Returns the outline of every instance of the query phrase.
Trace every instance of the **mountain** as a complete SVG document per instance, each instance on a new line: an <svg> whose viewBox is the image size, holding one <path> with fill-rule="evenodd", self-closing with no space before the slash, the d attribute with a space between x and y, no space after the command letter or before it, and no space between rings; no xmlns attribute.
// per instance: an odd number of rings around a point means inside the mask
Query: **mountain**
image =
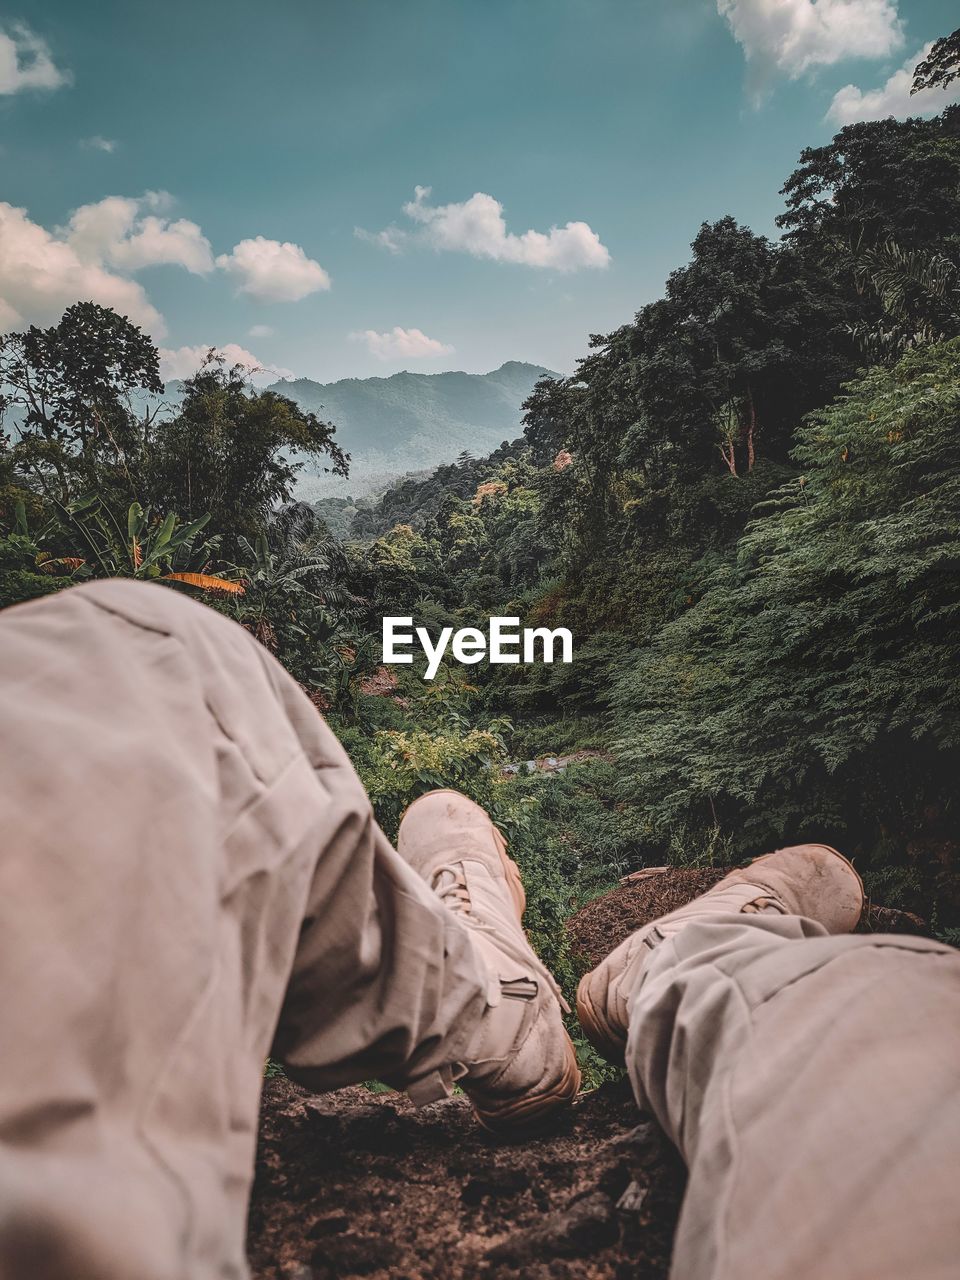
<svg viewBox="0 0 960 1280"><path fill-rule="evenodd" d="M521 405L541 377L558 377L548 369L523 362L509 361L493 372L480 375L457 372L426 374L403 372L384 378L347 379L324 385L306 378L278 381L267 388L288 397L337 427L336 441L351 455L350 477L345 480L326 475L308 460L299 476L296 497L309 502L326 497L360 497L383 490L396 477L411 472L428 471L466 451L480 457L521 434ZM159 411L163 417L177 412L183 396L183 382L169 381L161 396L135 392L130 398L136 412ZM4 424L16 436L17 414L10 410Z"/></svg>
<svg viewBox="0 0 960 1280"><path fill-rule="evenodd" d="M327 496L351 494L358 496L384 486L392 477L452 461L465 450L481 456L521 433L521 405L540 378L558 376L542 367L512 360L494 371L483 375L454 372L430 374L403 372L384 378L348 379L323 385L306 378L278 381L269 387L337 426L337 441L352 457L349 480L340 480L306 468L301 474L297 497L309 500Z"/></svg>

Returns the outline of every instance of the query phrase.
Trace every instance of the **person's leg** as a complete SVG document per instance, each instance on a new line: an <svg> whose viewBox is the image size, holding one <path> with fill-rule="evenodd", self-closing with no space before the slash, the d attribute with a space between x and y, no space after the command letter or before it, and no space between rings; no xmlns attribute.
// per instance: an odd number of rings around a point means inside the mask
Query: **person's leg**
<svg viewBox="0 0 960 1280"><path fill-rule="evenodd" d="M960 1168L960 953L908 937L803 937L804 921L743 917L692 925L652 954L649 972L632 1005L627 1059L637 1096L658 1116L689 1162L690 1178L677 1237L672 1273L678 1280L728 1280L755 1274L769 1280L943 1280L956 1275L960 1246L956 1191Z"/></svg>
<svg viewBox="0 0 960 1280"><path fill-rule="evenodd" d="M575 1097L581 1082L574 1049L561 1017L567 1007L554 979L533 951L521 924L526 900L518 868L509 857L503 837L482 808L458 792L434 791L415 801L403 816L396 853L376 829L374 890L363 882L351 896L342 885L342 872L328 854L317 864L273 1049L294 1079L318 1090L373 1077L404 1089L417 1104L448 1096L457 1081L472 1100L478 1119L491 1130L513 1134L543 1121ZM393 919L390 936L365 987L362 965L374 957L348 954L335 941L345 919L381 910Z"/></svg>
<svg viewBox="0 0 960 1280"><path fill-rule="evenodd" d="M398 850L469 932L488 976L488 1007L452 1071L472 1101L479 1120L490 1130L515 1134L537 1126L575 1098L581 1082L574 1046L563 1024L562 1012L570 1012L554 979L532 949L521 923L527 901L518 867L509 856L503 836L480 806L456 791L438 790L421 797L408 808L398 834Z"/></svg>
<svg viewBox="0 0 960 1280"><path fill-rule="evenodd" d="M243 1240L263 1069L288 981L295 978L278 1043L318 1088L392 1072L400 1083L446 1064L484 1011L486 979L466 932L392 850L373 822L368 800L340 745L293 681L241 628L166 588L118 582L97 584L6 611L0 618L0 707L4 763L0 801L0 1040L0 1277L25 1277L223 1277L244 1275ZM306 966L320 980L310 990L297 982Z"/></svg>
<svg viewBox="0 0 960 1280"><path fill-rule="evenodd" d="M660 938L647 932L626 973L627 1066L639 1102L655 1114L688 1163L690 1178L676 1238L672 1275L678 1280L733 1280L757 1274L767 1280L943 1280L955 1274L960 1251L960 1217L955 1210L955 1187L960 1168L960 953L932 942L906 937L831 937L817 920L761 907L759 914L711 914L710 894L677 913ZM835 892L812 903L834 911Z"/></svg>
<svg viewBox="0 0 960 1280"><path fill-rule="evenodd" d="M320 1089L381 1075L435 1097L488 1013L490 977L469 931L390 847L372 820L370 804L341 746L294 682L244 630L167 588L111 581L8 610L0 618L0 708L4 761L0 798L0 1041L0 1277L5 1280L205 1279L244 1276L243 1238L264 1061L272 1044L295 1076Z"/></svg>

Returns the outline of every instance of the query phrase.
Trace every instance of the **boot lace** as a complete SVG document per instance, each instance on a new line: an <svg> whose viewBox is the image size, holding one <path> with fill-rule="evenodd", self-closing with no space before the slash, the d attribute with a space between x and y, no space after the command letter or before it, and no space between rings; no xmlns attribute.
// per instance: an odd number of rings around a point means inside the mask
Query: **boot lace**
<svg viewBox="0 0 960 1280"><path fill-rule="evenodd" d="M471 916L471 923L486 932L492 932L492 928L473 915L471 909L472 905L469 892L461 869L453 864L446 864L437 868L431 880L431 887L447 908L459 915Z"/></svg>

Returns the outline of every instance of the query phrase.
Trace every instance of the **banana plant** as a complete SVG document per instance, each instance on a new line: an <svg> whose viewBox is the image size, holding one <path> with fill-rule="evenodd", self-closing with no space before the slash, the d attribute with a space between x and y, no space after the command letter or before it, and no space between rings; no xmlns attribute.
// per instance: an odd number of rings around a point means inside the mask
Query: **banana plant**
<svg viewBox="0 0 960 1280"><path fill-rule="evenodd" d="M314 630L320 615L324 628L334 632L354 612L357 602L343 584L348 567L343 549L316 514L303 504L294 504L276 514L268 528L251 541L243 537L237 539L241 563L231 567L247 583L250 608L257 600L266 613L295 620L298 615L309 611Z"/></svg>
<svg viewBox="0 0 960 1280"><path fill-rule="evenodd" d="M282 661L301 683L339 697L352 678L359 681L370 665L366 658L358 666L358 653L347 659L343 654L356 643L359 603L344 584L348 565L342 549L313 511L300 504L277 513L263 533L253 539L237 538L238 562L230 566L232 575L243 579L246 594L234 603L233 615Z"/></svg>
<svg viewBox="0 0 960 1280"><path fill-rule="evenodd" d="M50 527L49 523L34 533L30 528L25 505L21 498L14 503L14 515L11 533L2 540L5 554L21 571L38 572L75 581L92 576L84 558L70 555L58 555L44 546Z"/></svg>
<svg viewBox="0 0 960 1280"><path fill-rule="evenodd" d="M85 559L91 571L99 576L118 576L179 582L205 590L237 595L243 594L244 584L235 578L206 572L209 562L219 546L219 538L197 540L210 518L208 514L184 525L175 512L168 513L163 520L153 518L150 510L135 500L127 509L125 530L99 494L87 494L68 504L57 504L57 513L61 524L82 543L87 553Z"/></svg>

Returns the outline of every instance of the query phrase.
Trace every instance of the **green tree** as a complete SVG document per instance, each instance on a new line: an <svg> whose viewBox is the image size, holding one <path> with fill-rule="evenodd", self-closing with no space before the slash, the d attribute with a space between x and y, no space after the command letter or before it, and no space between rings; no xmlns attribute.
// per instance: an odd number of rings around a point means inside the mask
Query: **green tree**
<svg viewBox="0 0 960 1280"><path fill-rule="evenodd" d="M357 602L346 586L348 563L343 549L317 514L306 504L296 502L278 512L265 531L251 541L241 535L237 541L237 557L232 571L244 583L244 593L232 602L233 615L270 649L298 679L308 684L327 684L333 648L356 642L354 623L358 615Z"/></svg>
<svg viewBox="0 0 960 1280"><path fill-rule="evenodd" d="M535 385L533 391L523 405L524 436L536 464L542 466L552 461L558 452L571 440L575 429L573 424L574 402L577 397L576 379L543 377Z"/></svg>
<svg viewBox="0 0 960 1280"><path fill-rule="evenodd" d="M784 839L826 839L877 863L894 851L902 863L912 859L925 887L925 908L958 911L954 851L960 846L959 818L952 806L960 755L960 340L909 352L893 370L871 370L800 430L795 456L803 471L740 539L735 555L716 570L701 599L665 628L618 683L614 693L622 758L635 772L638 801L647 812L649 838L662 845L677 828L722 828L743 854ZM922 854L925 840L936 842L937 857Z"/></svg>
<svg viewBox="0 0 960 1280"><path fill-rule="evenodd" d="M927 57L919 63L915 69L911 95L926 89L945 88L960 77L960 27L949 35L936 41Z"/></svg>
<svg viewBox="0 0 960 1280"><path fill-rule="evenodd" d="M568 449L596 513L618 509L615 481L625 471L636 470L654 487L724 469L734 477L750 472L760 455L784 460L792 431L802 414L824 400L852 370L852 345L844 332L844 305L828 279L797 254L778 248L728 217L702 226L693 244L691 262L670 275L664 298L644 307L630 324L605 337L591 337L592 354L579 362L577 374L566 382L541 382L525 406L526 434L539 460Z"/></svg>
<svg viewBox="0 0 960 1280"><path fill-rule="evenodd" d="M157 423L148 468L148 491L153 502L163 510L178 509L192 518L209 513L211 532L222 537L225 556L235 554L240 536L252 539L265 530L271 511L290 500L295 478L305 459L326 459L333 474L346 476L350 459L335 442L335 427L275 392L253 390L242 367L227 368L224 359L212 354L197 374L185 382L183 403L174 419Z"/></svg>
<svg viewBox="0 0 960 1280"><path fill-rule="evenodd" d="M18 438L12 449L13 464L45 493L65 503L83 489L107 484L115 476L133 497L142 445L142 426L131 406L131 392L162 392L158 369L158 353L149 337L124 317L93 302L82 302L68 308L57 325L43 330L32 325L27 331L0 336L0 423L8 416L17 421Z"/></svg>
<svg viewBox="0 0 960 1280"><path fill-rule="evenodd" d="M956 261L960 248L960 119L953 111L931 119L866 121L846 126L825 146L803 150L798 166L782 188L787 210L777 219L787 241L818 255L838 255L842 263L864 250L893 240L905 249L934 248Z"/></svg>
<svg viewBox="0 0 960 1280"><path fill-rule="evenodd" d="M750 472L760 455L782 460L786 457L791 433L802 415L836 389L843 373L852 371L836 341L844 313L829 281L794 253L778 248L729 217L702 226L694 242L691 263L670 275L664 299L639 313L631 338L634 355L634 379L643 412L635 415L637 424L625 441L624 458L661 471L664 461L681 476L704 472L719 460L733 477Z"/></svg>

